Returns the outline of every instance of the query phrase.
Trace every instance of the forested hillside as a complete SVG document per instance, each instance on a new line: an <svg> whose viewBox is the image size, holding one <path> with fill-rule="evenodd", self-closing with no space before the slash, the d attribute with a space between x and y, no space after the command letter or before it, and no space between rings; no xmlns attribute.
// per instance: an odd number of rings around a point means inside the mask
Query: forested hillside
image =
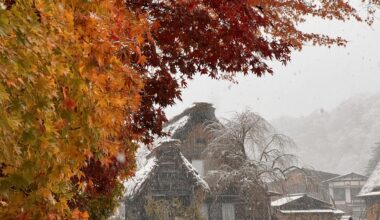
<svg viewBox="0 0 380 220"><path fill-rule="evenodd" d="M361 95L355 96L344 102L334 109L328 112L322 109L318 110L307 116L299 118L284 117L274 120L272 123L277 129L280 132L290 136L296 141L298 147L296 152L304 163L311 166L316 169L340 173L344 174L353 171L364 173L365 168L370 157L371 149L374 145L374 143L380 141L380 94L375 95Z"/></svg>

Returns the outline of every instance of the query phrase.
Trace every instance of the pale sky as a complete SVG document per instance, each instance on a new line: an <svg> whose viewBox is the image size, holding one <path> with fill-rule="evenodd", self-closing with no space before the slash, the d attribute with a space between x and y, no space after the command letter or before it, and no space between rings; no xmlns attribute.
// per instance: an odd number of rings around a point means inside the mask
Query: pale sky
<svg viewBox="0 0 380 220"><path fill-rule="evenodd" d="M374 24L371 28L363 23L350 22L346 23L323 21L313 21L304 25L304 30L341 36L349 40L347 47L333 47L329 49L325 47L306 46L303 51L293 53L292 60L287 66L274 64L274 75L258 78L253 75L238 78L239 83L235 84L225 81L217 81L202 77L196 77L183 91L183 102L177 101L176 105L165 110L169 118L179 113L194 102L212 102L217 110L217 117L227 117L231 112L243 110L249 108L270 120L283 115L288 116L305 116L317 109L331 110L343 101L356 94L365 93L380 93L380 18Z"/></svg>

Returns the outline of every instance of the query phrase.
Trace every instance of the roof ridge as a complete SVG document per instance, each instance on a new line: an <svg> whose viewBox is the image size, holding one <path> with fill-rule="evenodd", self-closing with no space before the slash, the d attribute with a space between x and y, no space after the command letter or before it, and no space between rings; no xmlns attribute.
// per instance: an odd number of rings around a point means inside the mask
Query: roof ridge
<svg viewBox="0 0 380 220"><path fill-rule="evenodd" d="M349 173L335 177L322 181L322 183L327 182L329 182L333 180L347 176L353 174L363 177L368 178L367 176L354 172L351 172Z"/></svg>

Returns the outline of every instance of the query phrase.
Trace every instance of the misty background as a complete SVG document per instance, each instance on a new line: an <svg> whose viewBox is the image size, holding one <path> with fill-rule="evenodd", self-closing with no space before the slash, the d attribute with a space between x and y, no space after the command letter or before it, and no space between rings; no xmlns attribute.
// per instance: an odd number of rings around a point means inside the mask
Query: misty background
<svg viewBox="0 0 380 220"><path fill-rule="evenodd" d="M294 52L290 63L286 66L277 63L273 63L274 74L259 78L253 75L237 77L238 84L226 81L215 81L201 75L190 81L188 87L183 90L182 102L178 100L176 105L166 109L166 113L169 119L195 102L209 102L215 105L217 118L227 118L234 112L249 109L261 115L273 124L279 132L287 135L294 139L297 145L297 154L304 165L319 170L344 174L351 172L364 173L374 143L380 141L380 19L378 18L373 26L351 21L346 23L312 20L302 26L303 30L343 37L349 41L346 47L315 47L307 44L301 52Z"/></svg>

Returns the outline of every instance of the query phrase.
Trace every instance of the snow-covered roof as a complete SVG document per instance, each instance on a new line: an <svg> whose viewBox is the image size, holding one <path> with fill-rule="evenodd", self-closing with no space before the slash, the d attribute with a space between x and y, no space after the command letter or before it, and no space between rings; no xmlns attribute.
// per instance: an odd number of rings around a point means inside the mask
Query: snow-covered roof
<svg viewBox="0 0 380 220"><path fill-rule="evenodd" d="M367 179L367 177L363 175L356 173L353 172L351 173L339 176L329 179L328 179L324 181L322 181L322 183L333 182L341 180L347 180L344 178L351 176L351 178L355 177L359 179L363 180Z"/></svg>
<svg viewBox="0 0 380 220"><path fill-rule="evenodd" d="M126 190L125 192L125 196L129 198L133 198L135 195L139 194L141 190L144 187L142 187L151 174L157 166L157 159L156 157L152 157L147 160L147 161L144 167L143 167L135 173L135 176L131 178L124 182L124 186Z"/></svg>
<svg viewBox="0 0 380 220"><path fill-rule="evenodd" d="M164 137L155 138L155 140L153 142L153 148L156 148L154 147L159 146L166 143L176 142L180 142L180 140L176 139L172 139L172 138L168 136L164 136Z"/></svg>
<svg viewBox="0 0 380 220"><path fill-rule="evenodd" d="M133 177L124 182L125 192L125 197L132 199L141 192L144 188L145 184L149 178L155 174L157 169L160 165L160 158L157 158L157 152L164 148L170 148L178 150L178 155L183 168L185 169L184 171L188 177L189 177L195 182L193 182L197 187L201 187L204 191L209 191L210 189L207 183L199 174L196 170L191 164L182 154L178 149L178 145L180 141L173 139L169 139L162 142L158 147L154 148L150 154L146 156L146 161L145 165L138 170Z"/></svg>
<svg viewBox="0 0 380 220"><path fill-rule="evenodd" d="M210 190L209 185L207 183L199 174L189 161L180 153L181 159L182 159L184 163L183 163L186 168L188 171L193 177L196 181L196 184L204 189L209 190Z"/></svg>
<svg viewBox="0 0 380 220"><path fill-rule="evenodd" d="M301 198L305 195L303 194L297 194L293 195L290 195L279 199L271 202L271 206L274 207L282 206L283 205L296 200Z"/></svg>
<svg viewBox="0 0 380 220"><path fill-rule="evenodd" d="M375 168L371 175L370 176L367 181L362 188L358 196L359 197L373 196L380 195L380 162Z"/></svg>
<svg viewBox="0 0 380 220"><path fill-rule="evenodd" d="M311 209L309 210L279 210L280 212L285 214L300 213L329 213L340 214L344 214L344 212L340 210L336 209Z"/></svg>
<svg viewBox="0 0 380 220"><path fill-rule="evenodd" d="M189 116L186 115L173 122L169 122L163 129L164 132L169 132L167 133L173 134L179 129L185 126L189 119Z"/></svg>
<svg viewBox="0 0 380 220"><path fill-rule="evenodd" d="M374 196L379 196L380 195L380 191L375 191L377 192L371 192L363 194L364 195L359 194L358 197Z"/></svg>
<svg viewBox="0 0 380 220"><path fill-rule="evenodd" d="M345 214L345 212L341 210L337 209L334 209L334 214Z"/></svg>
<svg viewBox="0 0 380 220"><path fill-rule="evenodd" d="M277 207L281 206L299 199L305 197L314 200L330 205L330 204L325 201L319 199L309 195L306 193L298 193L294 194L289 194L286 196L280 199L276 200L271 203L272 206Z"/></svg>
<svg viewBox="0 0 380 220"><path fill-rule="evenodd" d="M218 122L218 121L215 115L215 108L209 103L194 103L191 107L184 110L184 111L170 119L168 123L164 125L163 131L169 133L172 138L181 140L185 139L190 132L198 125L203 125L214 122Z"/></svg>
<svg viewBox="0 0 380 220"><path fill-rule="evenodd" d="M273 201L271 204L272 207L274 207L278 208L278 211L285 214L300 213L327 213L340 214L344 214L344 212L340 210L333 208L334 207L329 208L329 206L318 208L320 209L289 209L283 210L279 207L292 202L304 197L310 198L314 200L317 200L324 203L329 204L325 202L315 198L303 193L304 194L292 194L277 200Z"/></svg>

